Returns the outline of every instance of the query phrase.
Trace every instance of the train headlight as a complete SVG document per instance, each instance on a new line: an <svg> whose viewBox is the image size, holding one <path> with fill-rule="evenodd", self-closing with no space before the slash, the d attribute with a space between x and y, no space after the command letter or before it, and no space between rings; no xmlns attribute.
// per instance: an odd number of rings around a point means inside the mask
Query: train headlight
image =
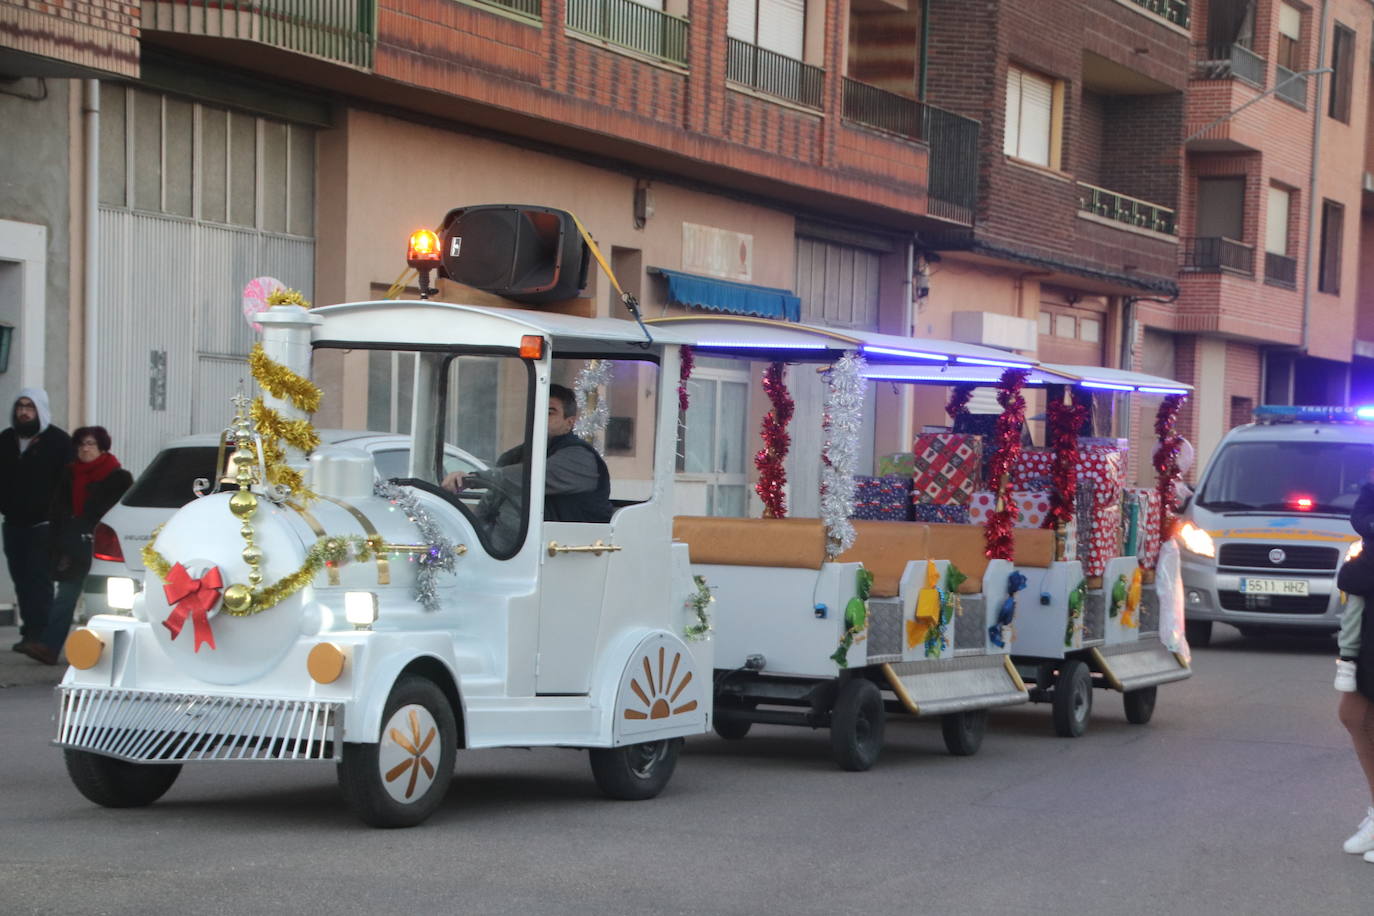
<svg viewBox="0 0 1374 916"><path fill-rule="evenodd" d="M363 591L347 591L345 595L345 619L357 629L369 629L378 617L378 598L375 593Z"/></svg>
<svg viewBox="0 0 1374 916"><path fill-rule="evenodd" d="M1185 549L1194 554L1213 559L1216 555L1214 540L1208 533L1190 522L1184 522L1177 535Z"/></svg>
<svg viewBox="0 0 1374 916"><path fill-rule="evenodd" d="M107 603L111 608L128 611L132 610L137 589L133 579L126 577L109 577L107 581Z"/></svg>

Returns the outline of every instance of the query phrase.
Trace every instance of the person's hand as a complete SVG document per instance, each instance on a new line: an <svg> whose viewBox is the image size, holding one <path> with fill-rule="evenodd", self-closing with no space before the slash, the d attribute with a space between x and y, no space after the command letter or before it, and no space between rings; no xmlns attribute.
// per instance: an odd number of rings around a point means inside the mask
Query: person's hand
<svg viewBox="0 0 1374 916"><path fill-rule="evenodd" d="M464 483L464 474L458 471L454 471L446 475L441 484L444 489L454 493L458 493L463 489Z"/></svg>

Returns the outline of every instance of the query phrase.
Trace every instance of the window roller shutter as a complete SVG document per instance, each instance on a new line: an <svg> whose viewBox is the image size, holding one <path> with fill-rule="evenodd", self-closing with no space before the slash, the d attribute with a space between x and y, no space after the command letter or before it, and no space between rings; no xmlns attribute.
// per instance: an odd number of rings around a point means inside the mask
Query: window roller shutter
<svg viewBox="0 0 1374 916"><path fill-rule="evenodd" d="M1296 41L1301 38L1301 13L1296 9L1286 4L1279 4L1279 24L1278 31L1283 35Z"/></svg>
<svg viewBox="0 0 1374 916"><path fill-rule="evenodd" d="M1268 191L1267 214L1265 233L1265 248L1267 252L1282 255L1287 255L1287 238L1290 196L1286 190L1270 187Z"/></svg>
<svg viewBox="0 0 1374 916"><path fill-rule="evenodd" d="M752 44L756 41L755 23L757 6L755 0L729 0L727 23L727 33L729 37Z"/></svg>
<svg viewBox="0 0 1374 916"><path fill-rule="evenodd" d="M1018 156L1020 123L1021 87L1022 70L1014 68L1009 68L1007 78L1004 142L1004 154Z"/></svg>
<svg viewBox="0 0 1374 916"><path fill-rule="evenodd" d="M1053 83L1049 80L1034 74L1024 73L1022 77L1022 97L1019 148L1019 156L1028 161L1045 166L1049 165L1053 96Z"/></svg>
<svg viewBox="0 0 1374 916"><path fill-rule="evenodd" d="M805 17L805 0L758 0L758 46L796 60L803 60L804 52Z"/></svg>

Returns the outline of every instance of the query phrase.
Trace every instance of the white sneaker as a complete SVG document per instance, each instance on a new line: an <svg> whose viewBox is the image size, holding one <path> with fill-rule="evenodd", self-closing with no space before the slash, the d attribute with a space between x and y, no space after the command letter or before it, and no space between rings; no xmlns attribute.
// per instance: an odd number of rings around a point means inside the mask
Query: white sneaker
<svg viewBox="0 0 1374 916"><path fill-rule="evenodd" d="M1338 659L1336 663L1337 669L1334 684L1335 691L1351 693L1356 691L1356 666L1354 662Z"/></svg>
<svg viewBox="0 0 1374 916"><path fill-rule="evenodd" d="M1369 807L1366 816L1355 833L1345 841L1343 848L1345 852L1352 854L1365 854L1366 860L1374 863L1374 858L1370 858L1369 854L1374 852L1374 807Z"/></svg>

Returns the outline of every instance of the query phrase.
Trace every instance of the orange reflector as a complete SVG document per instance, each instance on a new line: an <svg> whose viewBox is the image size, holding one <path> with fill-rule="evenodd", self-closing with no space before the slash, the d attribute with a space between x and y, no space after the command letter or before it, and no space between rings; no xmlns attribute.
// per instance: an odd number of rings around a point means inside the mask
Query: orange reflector
<svg viewBox="0 0 1374 916"><path fill-rule="evenodd" d="M104 647L104 641L97 635L89 629L82 628L75 631L67 638L64 648L69 662L73 667L82 670L88 670L97 664Z"/></svg>
<svg viewBox="0 0 1374 916"><path fill-rule="evenodd" d="M425 229L416 231L410 236L407 253L407 261L414 267L436 265L441 259L440 243L438 237L433 231Z"/></svg>
<svg viewBox="0 0 1374 916"><path fill-rule="evenodd" d="M521 358L530 359L540 359L543 355L544 337L537 335L525 335L521 338L519 354Z"/></svg>

